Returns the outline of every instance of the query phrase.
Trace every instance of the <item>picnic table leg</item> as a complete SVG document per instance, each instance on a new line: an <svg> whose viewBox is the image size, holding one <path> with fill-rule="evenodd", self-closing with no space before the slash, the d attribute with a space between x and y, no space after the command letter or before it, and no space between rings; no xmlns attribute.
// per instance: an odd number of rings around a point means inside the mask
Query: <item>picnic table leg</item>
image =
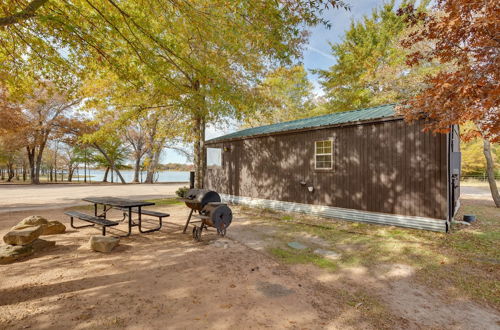
<svg viewBox="0 0 500 330"><path fill-rule="evenodd" d="M162 226L162 217L159 217L159 226L155 228L146 230L143 230L142 227L141 209L141 208L139 205L138 210L138 217L139 231L142 233L148 233L160 230Z"/></svg>
<svg viewBox="0 0 500 330"><path fill-rule="evenodd" d="M76 229L88 227L92 227L96 224L87 225L83 225L79 226L74 225L74 217L70 217L70 223L71 227Z"/></svg>
<svg viewBox="0 0 500 330"><path fill-rule="evenodd" d="M128 234L124 236L126 237L130 235L132 230L132 209L130 206L128 209Z"/></svg>
<svg viewBox="0 0 500 330"><path fill-rule="evenodd" d="M127 234L118 236L121 237L127 237L131 235L133 223L132 218L132 208L130 207L128 207L128 230Z"/></svg>
<svg viewBox="0 0 500 330"><path fill-rule="evenodd" d="M97 208L97 203L94 203L94 209L95 217L99 216L98 215Z"/></svg>

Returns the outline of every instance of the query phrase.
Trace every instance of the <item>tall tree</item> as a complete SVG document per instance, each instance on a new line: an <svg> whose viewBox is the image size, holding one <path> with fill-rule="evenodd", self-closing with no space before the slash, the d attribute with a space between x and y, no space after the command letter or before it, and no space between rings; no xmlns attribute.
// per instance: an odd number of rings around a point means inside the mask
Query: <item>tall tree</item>
<svg viewBox="0 0 500 330"><path fill-rule="evenodd" d="M68 182L72 182L75 171L76 170L78 169L80 157L79 159L79 147L75 145L64 144L62 148L62 160L67 170L67 174L68 176L67 178Z"/></svg>
<svg viewBox="0 0 500 330"><path fill-rule="evenodd" d="M252 108L251 104L258 101L253 88L266 71L278 64L289 64L294 57L300 56L302 46L307 37L306 27L326 21L319 16L322 10L330 6L345 6L340 0L312 0L246 1L197 0L189 1L135 0L112 1L79 0L73 1L52 0L44 3L28 16L6 25L0 31L0 38L5 41L0 45L0 64L11 86L24 86L26 76L52 73L54 81L75 79L70 73L85 74L96 71L98 76L111 72L118 76L128 90L137 90L150 95L152 99L172 100L177 103L176 108L192 117L191 127L183 134L194 143L197 186L202 186L205 165L204 146L205 123L219 120L226 115L239 117ZM9 0L2 10L16 16L18 0Z"/></svg>
<svg viewBox="0 0 500 330"><path fill-rule="evenodd" d="M73 117L72 109L81 101L56 89L50 83L42 82L14 108L4 107L0 107L0 116L8 116L10 111L14 109L18 118L16 128L8 133L15 135L24 145L29 162L32 183L36 184L40 183L39 178L40 170L43 154L49 140L61 137L70 132L74 124L79 121Z"/></svg>
<svg viewBox="0 0 500 330"><path fill-rule="evenodd" d="M118 134L113 135L109 135L104 138L101 136L94 136L90 135L84 138L84 141L91 143L94 148L100 153L101 157L94 158L102 165L106 166L106 173L103 181L106 181L108 171L111 171L112 179L115 172L117 174L122 184L127 184L119 169L123 167L124 163L128 156L128 150Z"/></svg>
<svg viewBox="0 0 500 330"><path fill-rule="evenodd" d="M425 75L437 68L429 63L411 68L405 62L408 51L400 46L400 39L408 33L409 25L403 16L398 15L395 1L393 0L373 10L370 16L365 16L359 21L352 21L341 42L331 45L332 55L337 59L336 63L327 70L317 70L328 102L324 110L328 112L351 110L365 107L398 102L406 99L417 92ZM424 11L428 1L422 1L416 10ZM404 0L400 6L407 6L415 3L415 0Z"/></svg>
<svg viewBox="0 0 500 330"><path fill-rule="evenodd" d="M257 105L258 109L244 118L244 126L251 127L293 120L310 116L314 108L314 101L313 86L307 77L307 73L303 65L297 65L290 67L280 67L274 70L267 75L259 87L259 95L267 101Z"/></svg>
<svg viewBox="0 0 500 330"><path fill-rule="evenodd" d="M141 169L141 165L143 158L148 151L147 144L147 139L146 132L144 128L144 122L139 120L130 124L130 126L125 129L124 136L132 151L132 155L134 163L134 176L132 182L137 183L139 182L139 173Z"/></svg>
<svg viewBox="0 0 500 330"><path fill-rule="evenodd" d="M174 117L170 117L164 112L154 111L146 114L147 117L145 121L146 136L147 142L147 149L146 174L145 183L154 183L154 176L158 169L160 157L165 147L167 140L173 137L172 133L176 129L173 125L175 121Z"/></svg>
<svg viewBox="0 0 500 330"><path fill-rule="evenodd" d="M205 167L204 141L206 124L228 116L239 117L253 109L253 104L259 101L254 88L267 71L278 64L289 63L295 57L300 56L302 46L308 35L303 27L323 22L319 15L321 8L330 5L339 5L337 1L305 1L299 0L271 2L267 1L200 1L181 3L174 11L179 15L171 15L168 4L152 1L139 7L131 4L118 6L120 14L133 20L129 25L113 20L112 33L120 33L113 41L113 49L122 49L117 64L124 67L117 70L115 66L107 66L124 82L121 87L149 94L150 104L162 104L156 100L167 100L179 111L190 117L190 125L183 132L184 137L193 142L195 159L196 185L202 187ZM105 10L102 14L110 20L114 19ZM107 30L103 38L110 39Z"/></svg>
<svg viewBox="0 0 500 330"><path fill-rule="evenodd" d="M11 135L12 136L6 136L0 137L0 164L5 165L7 172L7 182L11 182L15 175L17 169L16 166L23 162L23 155L21 154L22 146L16 137Z"/></svg>
<svg viewBox="0 0 500 330"><path fill-rule="evenodd" d="M411 5L401 10L401 15L406 16L409 23L423 26L409 36L403 45L410 47L415 43L424 42L433 46L413 52L409 57L408 64L416 66L423 62L436 60L442 63L451 64L450 68L428 77L425 81L427 85L423 91L403 105L401 109L407 120L421 119L425 121L427 129L439 132L448 132L452 124L462 124L472 121L477 127L475 134L483 137L485 141L483 150L487 161L488 175L491 192L497 207L500 207L500 197L494 176L494 168L490 148L490 142L500 142L500 39L498 35L498 26L500 19L500 7L497 1L437 0L434 10L440 14L431 14L415 11Z"/></svg>

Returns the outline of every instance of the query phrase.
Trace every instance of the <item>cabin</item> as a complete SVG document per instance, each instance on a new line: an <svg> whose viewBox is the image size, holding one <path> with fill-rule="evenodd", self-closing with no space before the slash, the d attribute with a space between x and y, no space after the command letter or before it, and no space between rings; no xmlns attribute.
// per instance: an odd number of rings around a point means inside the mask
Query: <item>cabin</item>
<svg viewBox="0 0 500 330"><path fill-rule="evenodd" d="M407 123L395 110L395 104L381 106L332 114L246 129L212 139L206 142L207 152L207 171L204 181L204 187L220 192L222 201L279 210L312 214L324 217L445 232L449 230L452 219L459 206L460 159L458 126L451 127L450 133L440 134L423 132L423 122Z"/></svg>

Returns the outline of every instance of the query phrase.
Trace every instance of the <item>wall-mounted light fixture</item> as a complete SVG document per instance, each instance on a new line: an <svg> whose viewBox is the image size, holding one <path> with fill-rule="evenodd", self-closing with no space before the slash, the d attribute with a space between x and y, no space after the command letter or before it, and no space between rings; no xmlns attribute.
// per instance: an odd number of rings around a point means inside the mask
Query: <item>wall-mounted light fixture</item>
<svg viewBox="0 0 500 330"><path fill-rule="evenodd" d="M224 146L226 147L223 147L223 151L226 152L228 152L232 149L228 146Z"/></svg>

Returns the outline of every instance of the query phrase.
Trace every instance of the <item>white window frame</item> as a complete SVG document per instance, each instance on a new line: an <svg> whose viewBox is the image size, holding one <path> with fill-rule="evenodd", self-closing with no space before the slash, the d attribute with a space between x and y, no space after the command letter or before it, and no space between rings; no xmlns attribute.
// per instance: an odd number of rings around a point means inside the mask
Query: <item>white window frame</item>
<svg viewBox="0 0 500 330"><path fill-rule="evenodd" d="M314 166L315 170L332 170L333 168L333 152L334 142L333 138L329 138L329 139L322 140L318 140L314 141ZM317 143L320 142L324 142L326 141L330 141L331 143L331 148L330 153L322 153L318 154L317 151ZM330 163L330 167L324 167L318 168L317 165L317 156L330 156L331 160Z"/></svg>
<svg viewBox="0 0 500 330"><path fill-rule="evenodd" d="M206 151L207 153L207 168L209 169L213 169L222 168L223 164L223 148L221 147L208 147ZM220 164L218 165L212 164L208 164L208 157L209 149L215 149L219 150L220 154Z"/></svg>

